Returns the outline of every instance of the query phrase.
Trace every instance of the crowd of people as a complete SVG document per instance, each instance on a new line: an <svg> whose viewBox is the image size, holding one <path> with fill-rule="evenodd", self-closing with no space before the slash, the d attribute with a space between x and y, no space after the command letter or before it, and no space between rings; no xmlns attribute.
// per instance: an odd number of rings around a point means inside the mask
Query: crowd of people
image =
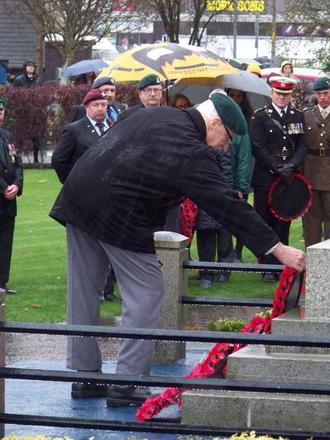
<svg viewBox="0 0 330 440"><path fill-rule="evenodd" d="M302 113L293 103L297 82L283 64L282 75L269 78L271 89L269 105L253 112L245 92L234 89L216 89L202 102L194 105L182 94L171 97L168 106L160 78L154 74L144 76L136 86L140 104L123 111L115 101L116 83L112 77L97 78L79 106L75 107L52 158L52 164L63 186L49 216L66 227L68 261L67 274L67 324L99 325L100 302L105 298L122 301L122 326L129 328L158 328L164 288L160 264L155 255L153 233L160 229L186 233L191 238L195 232L199 257L203 261L242 261L242 248L244 244L257 256L259 263L283 263L301 272L305 267L305 253L289 246L290 220L277 217L269 204L269 194L279 177L285 183L284 191L289 191L291 182L299 172L309 180L313 197L302 225L307 246L329 237L330 203L328 176L330 149L330 79L322 76L313 83L315 104ZM0 129L0 226L7 234L0 234L0 289L5 293L11 293L7 287L16 209L16 197L21 194L23 181L22 164L10 132ZM137 405L150 395L150 389L143 387L80 383L72 383L71 398L106 397L108 406ZM116 370L118 374L149 375L154 342L146 340L124 340L120 347ZM69 337L67 368L79 371L102 372L102 359L96 338ZM231 273L223 271L216 281L212 273L201 271L199 275L201 288L209 288L215 281L227 282ZM254 209L246 202L252 186L254 193ZM273 275L263 274L263 279L269 283L277 280ZM0 101L0 126L4 118L5 106ZM113 282L117 283L121 299L113 295ZM184 222L188 212L190 222ZM6 247L8 254L2 252Z"/></svg>

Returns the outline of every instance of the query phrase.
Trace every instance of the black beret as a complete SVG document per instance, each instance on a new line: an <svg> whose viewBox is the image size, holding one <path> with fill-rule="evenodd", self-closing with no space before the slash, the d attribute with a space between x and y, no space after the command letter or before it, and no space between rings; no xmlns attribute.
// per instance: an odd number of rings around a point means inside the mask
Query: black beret
<svg viewBox="0 0 330 440"><path fill-rule="evenodd" d="M23 67L30 66L36 67L36 63L32 60L27 60L26 62L25 60Z"/></svg>
<svg viewBox="0 0 330 440"><path fill-rule="evenodd" d="M106 76L105 76L98 78L94 81L92 85L92 89L97 89L102 86L107 85L115 85L115 81L114 78Z"/></svg>
<svg viewBox="0 0 330 440"><path fill-rule="evenodd" d="M330 78L326 76L325 76L318 78L314 83L313 87L313 91L319 91L328 90L330 87Z"/></svg>
<svg viewBox="0 0 330 440"><path fill-rule="evenodd" d="M247 123L245 118L240 107L236 103L235 101L228 96L222 93L213 92L210 96L216 110L222 121L224 125L236 134L241 135L245 134L247 131Z"/></svg>
<svg viewBox="0 0 330 440"><path fill-rule="evenodd" d="M161 80L160 79L157 75L153 74L149 74L142 78L138 84L138 86L137 86L139 90L143 90L145 88L149 86L155 85L159 85L161 84Z"/></svg>

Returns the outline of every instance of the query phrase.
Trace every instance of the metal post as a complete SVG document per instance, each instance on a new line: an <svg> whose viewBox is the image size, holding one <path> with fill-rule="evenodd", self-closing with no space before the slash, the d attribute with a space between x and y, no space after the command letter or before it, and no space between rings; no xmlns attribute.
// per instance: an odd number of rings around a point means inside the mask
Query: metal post
<svg viewBox="0 0 330 440"><path fill-rule="evenodd" d="M234 12L233 29L233 58L236 58L237 56L237 31L238 23L237 4L237 0L234 0L233 4L234 8Z"/></svg>
<svg viewBox="0 0 330 440"><path fill-rule="evenodd" d="M271 58L274 58L276 54L276 0L272 0L271 13L272 18L271 29Z"/></svg>

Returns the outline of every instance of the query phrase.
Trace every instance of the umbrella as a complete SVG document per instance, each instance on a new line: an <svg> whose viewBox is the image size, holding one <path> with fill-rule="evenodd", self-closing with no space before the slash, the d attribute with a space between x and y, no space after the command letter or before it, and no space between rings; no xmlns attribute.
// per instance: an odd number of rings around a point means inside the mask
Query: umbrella
<svg viewBox="0 0 330 440"><path fill-rule="evenodd" d="M96 72L102 69L107 66L108 66L108 63L100 59L90 59L86 60L83 60L71 65L64 69L63 74L64 77L69 77L91 72Z"/></svg>
<svg viewBox="0 0 330 440"><path fill-rule="evenodd" d="M238 70L238 73L234 74L225 74L216 78L211 78L207 79L203 78L185 79L179 79L169 91L169 97L173 96L176 94L183 94L188 97L191 102L195 104L199 103L205 100L213 89L218 87L227 88L231 88L247 92L247 98L253 110L264 106L269 103L269 97L271 89L267 83L256 75L249 72Z"/></svg>
<svg viewBox="0 0 330 440"><path fill-rule="evenodd" d="M238 71L224 60L212 52L200 47L186 45L188 46L165 42L167 43L152 44L136 47L119 55L101 72L99 76L112 76L116 81L125 82L138 81L146 75L153 73L159 76L162 81L180 78L214 78L226 73L234 73Z"/></svg>

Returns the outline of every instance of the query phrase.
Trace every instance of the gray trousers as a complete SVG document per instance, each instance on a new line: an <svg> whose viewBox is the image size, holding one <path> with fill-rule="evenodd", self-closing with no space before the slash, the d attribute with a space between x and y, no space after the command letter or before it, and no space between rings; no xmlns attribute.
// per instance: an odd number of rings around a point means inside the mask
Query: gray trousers
<svg viewBox="0 0 330 440"><path fill-rule="evenodd" d="M102 292L110 263L115 273L118 288L122 297L122 326L129 328L158 328L160 319L160 309L164 291L164 284L160 266L154 254L139 253L121 249L96 239L77 228L67 224L67 246L68 264L67 287L68 300L67 309L67 324L92 325L99 325L100 307L103 298ZM146 375L150 373L154 345L154 341L142 340L123 340L120 346L117 362L116 372L122 374L131 374ZM83 371L100 371L102 366L101 354L96 338L88 337L68 337L68 349L67 368Z"/></svg>

